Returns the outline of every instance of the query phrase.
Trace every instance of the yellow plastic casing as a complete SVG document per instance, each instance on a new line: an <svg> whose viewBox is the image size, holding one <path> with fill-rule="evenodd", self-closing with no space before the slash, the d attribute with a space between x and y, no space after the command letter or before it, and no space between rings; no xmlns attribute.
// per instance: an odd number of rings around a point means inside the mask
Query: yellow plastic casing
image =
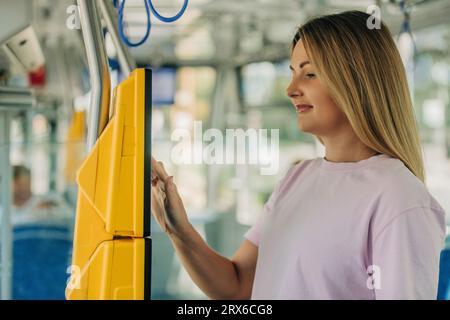
<svg viewBox="0 0 450 320"><path fill-rule="evenodd" d="M76 173L80 166L83 161L83 149L85 145L85 132L86 128L85 123L85 111L76 111L73 113L68 133L67 131L65 157L66 155L64 172L65 178L66 183L71 184L75 184L76 178Z"/></svg>
<svg viewBox="0 0 450 320"><path fill-rule="evenodd" d="M150 297L150 266L151 258L150 239L146 239L150 234L150 192L151 106L151 70L136 69L129 77L116 87L113 93L113 113L109 122L79 170L77 179L79 187L72 262L72 275L66 290L66 299L146 299Z"/></svg>

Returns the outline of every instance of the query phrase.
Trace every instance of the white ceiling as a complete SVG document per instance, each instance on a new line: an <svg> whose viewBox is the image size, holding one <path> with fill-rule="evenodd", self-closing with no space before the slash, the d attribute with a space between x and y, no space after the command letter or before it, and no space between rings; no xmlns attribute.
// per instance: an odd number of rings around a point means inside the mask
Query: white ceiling
<svg viewBox="0 0 450 320"><path fill-rule="evenodd" d="M185 14L178 22L167 24L159 21L152 15L152 28L150 38L141 47L131 50L134 57L141 63L160 62L180 60L195 60L199 63L210 61L240 57L244 59L258 56L265 52L271 51L275 55L285 55L289 43L296 27L302 23L310 16L353 9L366 10L369 5L376 3L382 5L382 19L390 26L393 33L398 32L403 18L397 4L398 0L381 0L377 1L367 0L247 0L190 0ZM65 10L75 1L65 0L33 0L35 6L34 21L38 34L50 44L62 42L80 47L80 32L68 29L65 25L68 15ZM408 0L407 5L419 4L412 11L411 23L414 31L438 24L448 24L450 13L450 0ZM124 19L126 26L126 34L134 41L144 35L146 26L146 15L144 7L144 0L127 0ZM154 0L154 6L162 15L171 16L178 12L185 0Z"/></svg>
<svg viewBox="0 0 450 320"><path fill-rule="evenodd" d="M369 5L377 3L382 7L382 18L390 27L394 35L399 31L403 18L396 0L381 0L377 1L367 0L248 0L190 0L187 11L179 21L169 24L159 22L152 16L152 29L150 37L144 45L129 51L139 63L155 65L164 63L195 64L239 63L287 57L289 44L296 28L311 16L353 9L366 10ZM44 50L50 56L64 49L79 61L83 61L85 53L80 30L71 30L66 27L66 22L69 17L67 9L77 1L71 0L33 0L33 23ZM433 37L420 36L419 49L422 44L427 48L434 45L441 49L448 45L448 38L444 38L450 29L449 19L450 15L450 0L408 0L406 5L411 6L411 23L413 31L419 36L422 30L432 27L442 35ZM126 32L134 41L145 33L146 17L143 0L127 0L125 15ZM162 15L169 16L176 14L185 0L154 0L154 5Z"/></svg>

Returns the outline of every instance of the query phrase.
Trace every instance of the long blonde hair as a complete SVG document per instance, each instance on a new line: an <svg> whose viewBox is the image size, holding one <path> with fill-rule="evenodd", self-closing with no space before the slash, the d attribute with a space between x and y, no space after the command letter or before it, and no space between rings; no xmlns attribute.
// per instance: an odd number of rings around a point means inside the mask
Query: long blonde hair
<svg viewBox="0 0 450 320"><path fill-rule="evenodd" d="M381 22L381 29L369 29L366 24L371 15L358 11L348 11L342 13L322 16L309 21L298 29L292 43L292 50L301 38L309 57L316 68L319 78L327 87L331 96L344 113L358 138L366 145L377 152L389 155L402 161L415 176L425 183L425 177L421 146L404 66L389 29Z"/></svg>

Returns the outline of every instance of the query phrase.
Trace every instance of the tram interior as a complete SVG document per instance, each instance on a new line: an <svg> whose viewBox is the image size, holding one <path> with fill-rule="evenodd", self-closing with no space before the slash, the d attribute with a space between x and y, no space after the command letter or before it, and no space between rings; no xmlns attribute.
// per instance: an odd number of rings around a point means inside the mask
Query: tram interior
<svg viewBox="0 0 450 320"><path fill-rule="evenodd" d="M402 24L406 18L397 1L297 0L270 1L266 0L191 0L183 17L175 23L167 24L154 19L149 39L142 46L127 48L137 67L152 68L152 154L165 163L167 171L174 176L191 222L212 247L224 256L231 256L243 240L243 235L256 220L276 183L292 164L305 159L323 156L323 146L310 135L299 132L295 120L295 111L285 93L290 77L289 64L289 45L296 28L312 16L354 9L365 11L372 5L380 5L382 18L391 29L404 56L424 153L428 188L447 213L447 235L450 235L450 55L450 0L407 1L413 38L400 41ZM0 0L0 31L0 55L0 167L1 185L0 212L10 207L8 217L2 214L0 222L1 268L1 299L65 299L64 292L69 274L77 198L76 173L86 156L90 110L91 82L82 30L77 20L77 2L65 0ZM177 129L185 130L195 139L208 128L216 128L225 135L227 128L279 129L279 165L276 175L260 175L261 164L214 164L174 161L172 151L177 142L171 134ZM152 220L152 299L208 299L192 281L176 256L170 240ZM138 41L146 31L146 19L143 1L127 0L124 22L129 40ZM121 71L118 51L108 31L104 34L112 89L127 76ZM446 275L441 275L440 299L450 299L450 237L446 238ZM154 2L162 14L175 14L183 0L160 0ZM26 29L17 31L8 27L23 18ZM194 128L194 123L202 123L202 128Z"/></svg>

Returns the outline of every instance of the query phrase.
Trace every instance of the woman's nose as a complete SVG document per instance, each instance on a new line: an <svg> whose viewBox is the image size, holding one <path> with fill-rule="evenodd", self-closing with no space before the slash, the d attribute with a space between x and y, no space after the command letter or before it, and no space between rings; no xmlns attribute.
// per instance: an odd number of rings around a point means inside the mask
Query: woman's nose
<svg viewBox="0 0 450 320"><path fill-rule="evenodd" d="M287 86L286 93L289 98L293 98L298 97L303 95L300 89L296 86L294 86L292 81L288 87Z"/></svg>

